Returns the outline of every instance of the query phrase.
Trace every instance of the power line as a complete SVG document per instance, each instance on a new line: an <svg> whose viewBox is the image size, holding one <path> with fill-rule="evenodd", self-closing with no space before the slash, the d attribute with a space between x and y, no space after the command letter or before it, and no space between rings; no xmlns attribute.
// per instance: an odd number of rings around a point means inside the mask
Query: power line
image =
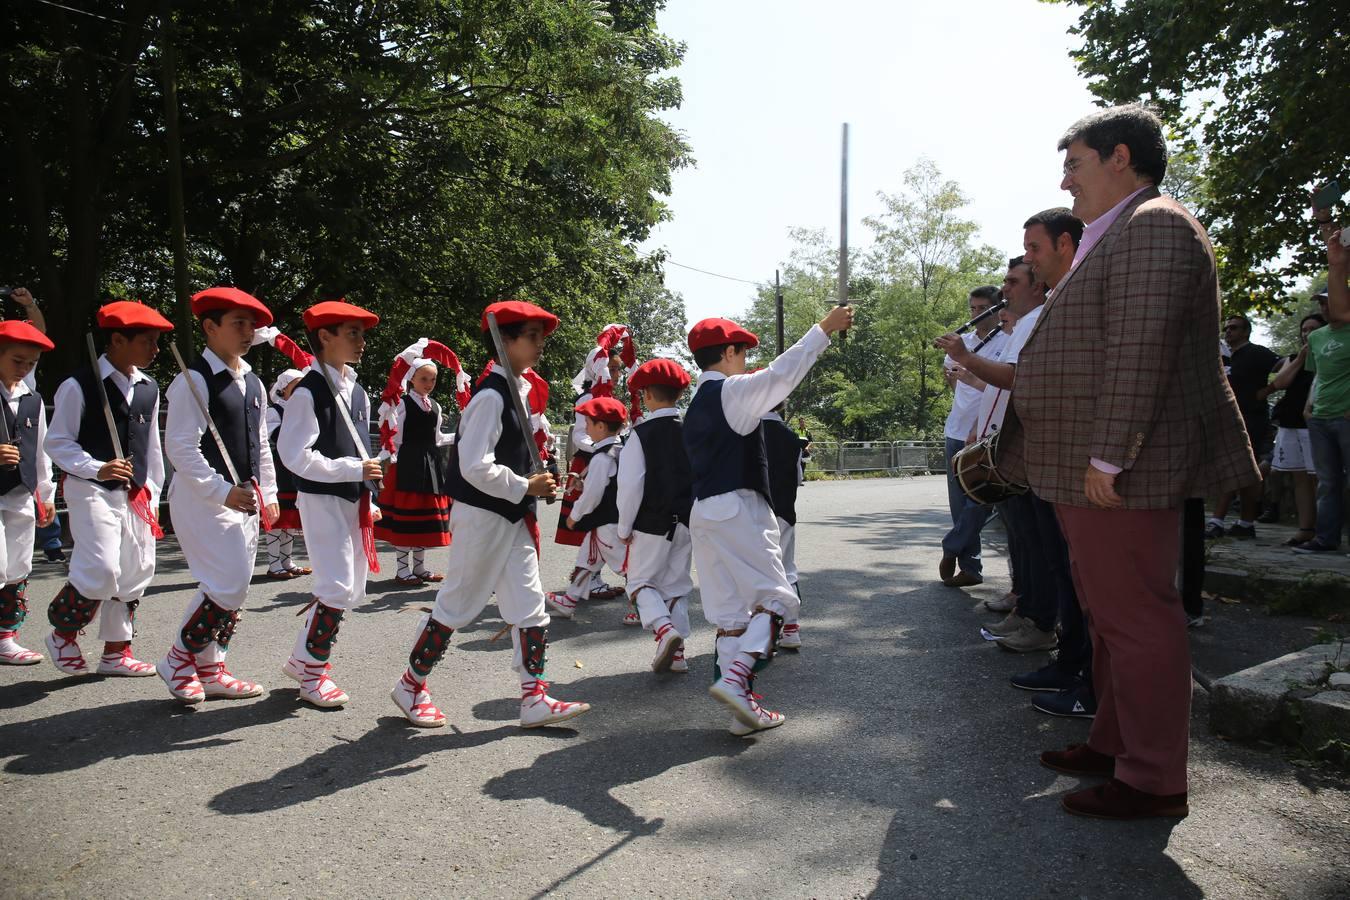
<svg viewBox="0 0 1350 900"><path fill-rule="evenodd" d="M677 262L672 259L666 257L662 259L663 264L673 265L678 267L714 277L737 282L754 285L758 287L768 283L765 281L759 281L747 279L715 272L701 268ZM655 254L648 253L643 255L650 257Z"/></svg>
<svg viewBox="0 0 1350 900"><path fill-rule="evenodd" d="M125 26L128 24L123 21L96 14L85 10L55 2L52 0L34 0L34 2L101 20Z"/></svg>

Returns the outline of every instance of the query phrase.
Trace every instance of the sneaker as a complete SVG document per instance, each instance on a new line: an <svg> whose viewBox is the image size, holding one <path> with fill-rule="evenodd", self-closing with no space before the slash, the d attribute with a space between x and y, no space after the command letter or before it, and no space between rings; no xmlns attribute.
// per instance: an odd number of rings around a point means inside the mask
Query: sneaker
<svg viewBox="0 0 1350 900"><path fill-rule="evenodd" d="M1262 524L1277 524L1280 519L1280 509L1278 504L1273 504L1265 508L1255 521Z"/></svg>
<svg viewBox="0 0 1350 900"><path fill-rule="evenodd" d="M664 672L670 669L676 651L683 648L683 638L668 620L655 631L655 638L657 646L656 653L651 663L651 667L654 672Z"/></svg>
<svg viewBox="0 0 1350 900"><path fill-rule="evenodd" d="M1030 621L1021 616L1014 610L1001 621L985 627L985 631L997 637L1004 637L1015 633Z"/></svg>
<svg viewBox="0 0 1350 900"><path fill-rule="evenodd" d="M1074 689L1057 693L1044 693L1033 696L1031 704L1033 709L1046 714L1059 717L1093 719L1097 710L1097 704L1094 694L1087 684L1081 683Z"/></svg>
<svg viewBox="0 0 1350 900"><path fill-rule="evenodd" d="M1315 538L1293 548L1293 552L1305 554L1335 552L1338 548L1324 542L1319 538Z"/></svg>
<svg viewBox="0 0 1350 900"><path fill-rule="evenodd" d="M1202 615L1191 616L1188 613L1187 618L1187 628L1190 629L1202 627L1206 622L1206 618Z"/></svg>
<svg viewBox="0 0 1350 900"><path fill-rule="evenodd" d="M131 648L129 644L123 649L103 654L96 671L98 675L121 677L146 677L156 674L157 669L155 665L138 660L132 654Z"/></svg>
<svg viewBox="0 0 1350 900"><path fill-rule="evenodd" d="M53 631L47 634L44 640L49 652L52 663L61 672L66 675L85 675L90 673L80 648L75 638L65 639Z"/></svg>
<svg viewBox="0 0 1350 900"><path fill-rule="evenodd" d="M785 716L765 709L758 702L761 698L749 690L750 670L740 662L733 662L724 672L721 678L709 687L709 692L720 702L730 708L734 716L744 725L754 730L777 727L785 722Z"/></svg>
<svg viewBox="0 0 1350 900"><path fill-rule="evenodd" d="M51 563L65 563L68 561L67 557L61 549L56 549L52 550L44 550L45 561Z"/></svg>
<svg viewBox="0 0 1350 900"><path fill-rule="evenodd" d="M1007 613L1013 611L1016 607L1019 596L1009 590L1005 595L997 599L985 600L983 604L988 611L1000 613Z"/></svg>
<svg viewBox="0 0 1350 900"><path fill-rule="evenodd" d="M548 592L545 597L547 606L551 614L560 618L569 619L573 618L578 602L565 592Z"/></svg>
<svg viewBox="0 0 1350 900"><path fill-rule="evenodd" d="M777 712L766 710L760 707L760 720L758 724L753 726L742 723L740 719L734 716L728 729L733 736L744 737L759 731L777 727L785 722L785 716Z"/></svg>
<svg viewBox="0 0 1350 900"><path fill-rule="evenodd" d="M1071 690L1080 683L1080 677L1067 672L1054 661L1039 669L1029 673L1011 676L1010 682L1014 688L1041 693L1056 693Z"/></svg>
<svg viewBox="0 0 1350 900"><path fill-rule="evenodd" d="M283 666L283 674L300 684L299 699L319 708L338 708L349 702L349 696L336 685L329 676L332 666L327 663L306 663L292 656Z"/></svg>
<svg viewBox="0 0 1350 900"><path fill-rule="evenodd" d="M391 692L391 698L406 718L415 726L427 728L441 727L446 724L446 718L432 702L424 682L420 683L414 680L406 670Z"/></svg>
<svg viewBox="0 0 1350 900"><path fill-rule="evenodd" d="M43 660L42 654L27 649L18 644L15 638L17 632L0 632L0 665L25 666L35 664Z"/></svg>
<svg viewBox="0 0 1350 900"><path fill-rule="evenodd" d="M1053 630L1043 631L1032 622L1027 619L1024 626L1015 633L1000 638L997 642L1002 648L1014 652L1034 652L1052 650L1057 646L1057 635Z"/></svg>
<svg viewBox="0 0 1350 900"><path fill-rule="evenodd" d="M783 649L799 650L802 645L800 634L800 628L798 623L792 623L783 625L777 645L778 648Z"/></svg>
<svg viewBox="0 0 1350 900"><path fill-rule="evenodd" d="M204 688L199 678L193 654L172 646L164 659L156 665L155 670L165 683L174 699L184 704L191 705L202 702L205 696Z"/></svg>
<svg viewBox="0 0 1350 900"><path fill-rule="evenodd" d="M1240 539L1254 539L1256 536L1256 531L1254 525L1245 526L1240 524L1235 524L1227 529L1227 536Z"/></svg>
<svg viewBox="0 0 1350 900"><path fill-rule="evenodd" d="M963 571L957 573L954 577L943 582L945 586L960 588L976 586L983 583L982 577Z"/></svg>
<svg viewBox="0 0 1350 900"><path fill-rule="evenodd" d="M559 701L547 695L548 683L542 680L536 680L523 692L520 711L520 727L525 728L543 727L557 724L588 712L591 708L588 703Z"/></svg>
<svg viewBox="0 0 1350 900"><path fill-rule="evenodd" d="M676 650L671 662L670 669L671 673L686 674L689 672L689 667L684 654L684 647L682 646Z"/></svg>
<svg viewBox="0 0 1350 900"><path fill-rule="evenodd" d="M1215 540L1224 537L1225 533L1224 527L1221 523L1213 522L1208 522L1203 533L1206 540Z"/></svg>
<svg viewBox="0 0 1350 900"><path fill-rule="evenodd" d="M237 699L252 698L263 695L263 689L261 685L236 678L226 667L224 661L215 663L198 665L197 674L206 698Z"/></svg>

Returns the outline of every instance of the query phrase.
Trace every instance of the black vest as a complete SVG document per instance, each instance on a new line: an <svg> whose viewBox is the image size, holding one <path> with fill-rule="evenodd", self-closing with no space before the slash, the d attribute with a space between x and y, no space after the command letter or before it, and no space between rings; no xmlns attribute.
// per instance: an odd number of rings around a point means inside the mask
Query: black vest
<svg viewBox="0 0 1350 900"><path fill-rule="evenodd" d="M296 490L294 477L281 461L277 449L277 441L280 431L280 423L278 426L269 433L269 440L278 494L294 494ZM279 404L273 404L271 408L276 411L278 422L284 421L284 407Z"/></svg>
<svg viewBox="0 0 1350 900"><path fill-rule="evenodd" d="M588 479L594 470L594 460L601 455L608 456L614 463L614 471L604 488L599 504L589 513L577 521L573 530L581 532L589 532L601 526L616 524L618 520L617 493L617 463L620 443L616 442L592 455L590 466L587 471Z"/></svg>
<svg viewBox="0 0 1350 900"><path fill-rule="evenodd" d="M37 442L39 419L43 412L42 397L34 393L28 393L18 399L17 414L12 416L8 402L0 401L8 441L18 446L21 461L13 468L0 468L0 497L22 485L30 492L35 492L37 487L37 461L39 452Z"/></svg>
<svg viewBox="0 0 1350 900"><path fill-rule="evenodd" d="M302 379L298 387L307 389L311 395L319 433L312 449L330 459L361 457L337 406L338 400L329 386L324 374L316 369L311 369ZM362 492L369 489L366 482L322 482L306 479L296 474L293 478L298 492L335 496L354 502L360 500ZM359 384L353 384L350 409L351 419L358 433L365 442L367 453L370 453L369 425L367 421L368 404L366 392Z"/></svg>
<svg viewBox="0 0 1350 900"><path fill-rule="evenodd" d="M531 470L531 454L538 451L532 436L524 434L518 421L507 378L494 370L473 389L475 397L482 390L496 391L502 398L501 434L494 448L494 461L523 477L528 477ZM519 522L527 513L534 514L537 499L527 494L518 504L484 493L473 486L463 477L459 463L459 445L458 438L451 451L446 473L446 490L455 501L493 512L513 522Z"/></svg>
<svg viewBox="0 0 1350 900"><path fill-rule="evenodd" d="M155 409L159 394L158 384L150 378L134 383L130 407L111 376L101 382L96 378L92 368L84 368L72 376L83 391L84 407L76 442L95 460L105 462L116 458L102 407L103 401L101 394L107 397L123 451L131 460L133 472L131 488L144 486L147 476L149 451L156 434ZM102 487L111 490L127 489L128 485L119 481L94 481Z"/></svg>
<svg viewBox="0 0 1350 900"><path fill-rule="evenodd" d="M398 452L396 486L398 490L438 495L444 494L444 475L437 451L437 423L440 413L439 403L430 400L431 411L425 411L411 395L405 395L403 402L402 440Z"/></svg>
<svg viewBox="0 0 1350 900"><path fill-rule="evenodd" d="M776 516L795 526L797 520L795 503L798 491L801 453L805 443L785 422L766 418L761 426L764 432L768 460L772 507Z"/></svg>
<svg viewBox="0 0 1350 900"><path fill-rule="evenodd" d="M205 380L209 415L215 424L241 482L246 484L260 476L260 421L264 412L262 383L251 371L245 375L245 393L240 393L228 368L213 374L210 364L200 355L190 366ZM231 480L215 440L208 430L202 436L200 449L208 463L227 482Z"/></svg>
<svg viewBox="0 0 1350 900"><path fill-rule="evenodd" d="M672 537L677 523L688 526L692 499L692 478L690 465L683 438L683 425L678 416L665 416L641 422L633 429L640 442L646 465L643 495L633 526L636 531Z"/></svg>
<svg viewBox="0 0 1350 900"><path fill-rule="evenodd" d="M693 478L693 494L696 499L705 499L739 489L747 489L759 492L767 502L771 502L768 470L762 423L747 436L735 432L728 423L723 412L721 395L725 379L707 380L696 392L684 419L683 436Z"/></svg>

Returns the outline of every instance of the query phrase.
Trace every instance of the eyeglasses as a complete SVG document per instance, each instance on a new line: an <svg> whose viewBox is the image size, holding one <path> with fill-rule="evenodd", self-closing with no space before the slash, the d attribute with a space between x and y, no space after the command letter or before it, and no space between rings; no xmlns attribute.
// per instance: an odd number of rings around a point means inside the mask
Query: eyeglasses
<svg viewBox="0 0 1350 900"><path fill-rule="evenodd" d="M1075 174L1078 169L1082 166L1084 160L1080 158L1071 158L1062 165L1062 171L1065 176L1069 176Z"/></svg>

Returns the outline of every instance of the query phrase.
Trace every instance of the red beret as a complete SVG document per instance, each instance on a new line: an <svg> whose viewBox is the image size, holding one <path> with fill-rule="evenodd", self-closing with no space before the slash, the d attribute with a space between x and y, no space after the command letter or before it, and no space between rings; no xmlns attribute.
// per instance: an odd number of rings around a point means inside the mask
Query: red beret
<svg viewBox="0 0 1350 900"><path fill-rule="evenodd" d="M545 336L550 335L557 327L560 321L557 317L538 306L527 301L512 300L493 303L486 307L481 318L481 328L484 332L488 331L487 314L493 312L499 325L511 324L521 322L538 321L543 324Z"/></svg>
<svg viewBox="0 0 1350 900"><path fill-rule="evenodd" d="M255 314L255 327L265 327L272 324L273 317L269 309L254 296L236 288L218 286L199 292L191 298L191 309L194 316L200 316L205 313L217 310L239 309Z"/></svg>
<svg viewBox="0 0 1350 900"><path fill-rule="evenodd" d="M54 349L54 343L45 335L29 323L21 320L0 321L0 342L9 342L29 344L37 346L41 351L48 351Z"/></svg>
<svg viewBox="0 0 1350 900"><path fill-rule="evenodd" d="M637 367L629 377L627 382L629 391L635 393L645 387L653 385L665 385L682 390L688 386L691 380L687 371L674 360L666 358L656 358L648 361Z"/></svg>
<svg viewBox="0 0 1350 900"><path fill-rule="evenodd" d="M135 301L116 301L105 305L97 311L96 320L98 327L104 329L157 330L166 332L174 330L174 326L158 312L145 304Z"/></svg>
<svg viewBox="0 0 1350 900"><path fill-rule="evenodd" d="M696 351L705 347L733 344L745 344L752 348L758 346L759 341L756 335L733 322L723 318L708 318L696 323L689 332L688 341L691 350Z"/></svg>
<svg viewBox="0 0 1350 900"><path fill-rule="evenodd" d="M325 301L312 306L303 312L303 318L306 329L312 331L322 327L339 325L345 322L358 322L366 328L371 328L378 324L380 318L372 312L344 301Z"/></svg>
<svg viewBox="0 0 1350 900"><path fill-rule="evenodd" d="M623 423L627 421L627 413L622 403L613 397L599 397L578 404L574 407L575 411L590 418L609 423Z"/></svg>

